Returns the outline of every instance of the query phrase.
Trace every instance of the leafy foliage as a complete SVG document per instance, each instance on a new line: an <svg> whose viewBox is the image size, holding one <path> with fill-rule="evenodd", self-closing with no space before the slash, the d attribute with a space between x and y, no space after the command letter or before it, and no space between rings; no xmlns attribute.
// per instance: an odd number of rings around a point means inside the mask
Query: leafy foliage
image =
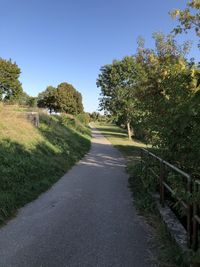
<svg viewBox="0 0 200 267"><path fill-rule="evenodd" d="M76 115L82 113L83 111L82 97L80 93L70 84L66 83L60 83L57 88L50 86L47 87L46 90L38 95L38 107L50 109L49 110L51 114L52 111L57 112L64 112L70 114Z"/></svg>
<svg viewBox="0 0 200 267"><path fill-rule="evenodd" d="M174 30L175 34L179 34L183 32L183 31L186 32L189 30L194 29L195 32L198 37L200 37L200 1L198 0L191 0L187 2L187 7L183 10L177 9L173 11L170 13L173 18L178 18L179 24ZM200 48L200 43L199 46Z"/></svg>
<svg viewBox="0 0 200 267"><path fill-rule="evenodd" d="M180 167L196 175L200 172L198 165L198 159L200 156L200 144L198 137L200 113L199 106L199 100L200 90L198 80L199 74L199 70L193 61L187 61L186 56L190 46L187 42L182 45L177 44L175 39L172 35L165 36L160 33L155 33L153 37L155 41L155 49L148 49L144 48L144 43L140 41L138 46L137 53L130 57L126 57L120 61L115 61L111 64L101 68L101 72L97 80L97 85L101 87L102 98L100 104L102 108L106 109L115 116L116 120L121 124L126 124L130 122L135 136L140 136L155 147L159 148L164 158L176 164Z"/></svg>
<svg viewBox="0 0 200 267"><path fill-rule="evenodd" d="M83 112L82 96L81 95L71 84L66 83L62 83L58 85L57 90L57 99L56 97L57 103L57 111L63 112L75 115Z"/></svg>
<svg viewBox="0 0 200 267"><path fill-rule="evenodd" d="M21 92L17 101L17 105L18 104L22 106L35 107L33 108L37 107L37 97L33 97L29 96L26 92L22 91L24 92Z"/></svg>
<svg viewBox="0 0 200 267"><path fill-rule="evenodd" d="M19 80L20 73L21 73L20 69L17 65L17 64L12 62L11 60L7 60L0 58L0 101L2 100L11 102L15 102L19 97L22 92L22 88L21 84Z"/></svg>
<svg viewBox="0 0 200 267"><path fill-rule="evenodd" d="M101 116L99 112L92 112L91 114L90 112L90 117L91 121L98 121L98 120L100 117Z"/></svg>
<svg viewBox="0 0 200 267"><path fill-rule="evenodd" d="M115 61L110 65L106 65L101 68L101 72L97 80L97 86L101 88L101 95L103 96L100 100L100 105L102 109L108 110L111 114L115 116L118 121L120 120L127 125L128 132L129 138L131 137L130 124L132 116L136 109L135 104L135 99L134 95L135 91L135 86L140 76L139 75L134 57L126 57L120 61Z"/></svg>
<svg viewBox="0 0 200 267"><path fill-rule="evenodd" d="M50 113L52 113L52 111L57 111L57 89L52 86L48 86L45 91L39 94L38 97L38 101L37 103L38 107L42 108L46 108L49 109Z"/></svg>
<svg viewBox="0 0 200 267"><path fill-rule="evenodd" d="M77 115L76 118L76 119L82 123L82 124L87 125L88 125L90 121L90 117L89 113L81 113Z"/></svg>

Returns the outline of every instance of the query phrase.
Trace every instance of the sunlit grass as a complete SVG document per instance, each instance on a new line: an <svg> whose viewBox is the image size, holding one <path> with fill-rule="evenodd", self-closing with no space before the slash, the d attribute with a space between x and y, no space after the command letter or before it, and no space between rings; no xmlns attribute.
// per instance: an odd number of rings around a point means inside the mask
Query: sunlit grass
<svg viewBox="0 0 200 267"><path fill-rule="evenodd" d="M141 177L140 155L140 148L144 148L151 149L152 147L141 142L135 139L129 140L127 134L125 130L113 124L107 123L95 123L94 125L114 146L120 150L127 160L127 171L130 177L129 180L129 187L132 193L134 206L135 206L140 214L146 217L146 219L149 223L154 229L155 237L152 242L155 242L154 246L156 246L154 260L157 266L176 267L185 267L188 265L184 263L184 258L181 251L171 239L165 227L161 221L157 211L155 203L152 196L148 193L142 182Z"/></svg>
<svg viewBox="0 0 200 267"><path fill-rule="evenodd" d="M116 148L118 148L129 161L138 161L139 159L140 148L146 148L150 147L140 141L135 139L129 140L126 130L119 127L114 124L108 123L101 123L95 122L94 126L113 144Z"/></svg>
<svg viewBox="0 0 200 267"><path fill-rule="evenodd" d="M10 217L14 215L18 208L37 197L40 193L45 191L54 183L72 166L90 149L90 131L88 127L81 124L74 118L64 120L59 116L50 116L46 114L40 114L40 123L38 128L35 127L22 116L20 116L21 111L16 111L16 107L3 108L1 104L0 109L0 223L2 223Z"/></svg>

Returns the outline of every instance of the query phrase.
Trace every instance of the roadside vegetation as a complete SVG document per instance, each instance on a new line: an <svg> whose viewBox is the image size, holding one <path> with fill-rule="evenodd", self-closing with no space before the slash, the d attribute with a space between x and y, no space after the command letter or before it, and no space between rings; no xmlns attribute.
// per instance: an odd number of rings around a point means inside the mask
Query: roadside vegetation
<svg viewBox="0 0 200 267"><path fill-rule="evenodd" d="M171 209L190 235L188 239L188 247L192 247L194 253L200 248L198 233L200 224L196 227L196 223L200 215L199 211L200 189L199 185L200 173L199 159L200 155L200 143L199 139L200 125L200 65L199 58L189 58L189 52L192 44L188 41L181 43L177 41L176 35L194 31L195 35L199 41L200 33L200 0L188 0L184 10L177 9L170 12L171 16L177 20L178 25L168 34L158 32L151 34L154 42L154 47L146 47L144 38L138 37L137 48L133 54L113 61L101 67L97 81L97 86L101 89L100 108L106 112L115 124L126 130L129 141L136 139L150 145L149 149L158 156L188 174L188 187L180 174L168 169L164 171L166 203ZM155 185L151 175L147 175L146 187L144 191L137 186L140 182L143 173L138 174L139 167L134 162L139 158L137 146L132 152L134 164L130 166L130 175L134 174L134 179L130 180L131 187L135 192L135 196L142 196L138 203L142 204L144 211L152 202L148 198L148 194ZM124 147L116 143L120 140L113 139L113 134L107 134L108 138L126 155L130 155L131 147L128 143L127 138ZM162 169L159 161L154 162L147 155L145 159L147 167L142 169L145 173L150 164L156 174ZM194 255L198 267L200 260L199 251ZM183 208L182 202L187 203L187 209ZM183 263L177 262L178 266L184 266ZM190 176L192 180L190 185Z"/></svg>
<svg viewBox="0 0 200 267"><path fill-rule="evenodd" d="M60 116L55 115L51 116L46 113L39 113L40 121L38 129L19 114L24 110L17 106L7 106L1 105L0 108L0 222L1 224L16 213L17 209L34 199L41 193L48 189L54 183L90 149L90 130L86 124L81 123L78 118L64 114Z"/></svg>
<svg viewBox="0 0 200 267"><path fill-rule="evenodd" d="M16 212L18 208L35 198L53 184L67 170L88 151L90 144L90 131L86 125L91 120L98 120L102 122L96 125L102 132L127 158L129 163L128 168L130 175L130 186L134 193L136 206L146 214L151 214L149 218L153 218L154 206L147 189L143 187L138 171L139 147L145 147L155 151L158 155L191 175L193 180L200 178L200 167L199 163L200 153L200 64L197 59L189 59L188 55L191 44L187 41L181 44L177 42L176 35L186 33L193 30L199 40L200 34L200 0L189 0L184 10L175 9L170 15L178 20L178 26L169 34L165 35L159 32L152 34L155 46L150 48L146 47L144 38L139 37L137 49L131 55L102 66L97 81L97 85L101 90L100 107L108 116L103 116L96 112L89 114L84 113L81 94L71 84L64 82L55 87L50 85L36 97L32 97L25 93L19 80L21 71L17 64L10 60L0 58L0 223L2 223ZM20 111L26 111L27 108L44 108L54 115L40 114L40 123L37 129L19 115ZM186 200L199 205L200 195L187 195L177 177L173 176L171 180L175 187L175 196ZM174 246L167 262L164 266L176 266L171 262L175 262L179 266L184 266L183 258L177 251L173 257ZM121 127L106 124L107 120ZM4 105L16 104L20 106L10 107ZM149 187L153 186L150 179Z"/></svg>
<svg viewBox="0 0 200 267"><path fill-rule="evenodd" d="M126 159L127 163L127 171L129 175L129 183L128 185L132 193L134 206L136 207L139 214L145 217L147 221L153 229L153 236L152 249L154 252L154 259L152 259L158 266L163 267L187 267L189 264L189 256L184 254L171 238L165 226L161 220L159 213L157 209L155 201L150 193L152 188L156 185L149 178L149 188L145 187L142 181L141 176L140 153L140 148L145 148L151 150L151 146L147 146L142 142L135 139L129 140L126 130L114 124L110 123L100 122L96 121L95 126L116 148L120 150L120 151Z"/></svg>
<svg viewBox="0 0 200 267"><path fill-rule="evenodd" d="M200 170L199 166L200 150L199 134L200 130L200 108L199 104L200 96L200 69L196 59L189 59L188 54L190 49L191 43L187 41L181 44L176 40L176 35L172 34L165 35L159 32L155 32L152 36L155 44L153 49L145 46L145 40L141 37L138 38L138 46L134 54L112 62L101 67L99 75L97 79L97 86L101 89L100 107L112 116L117 125L122 125L126 127L129 139L133 136L138 139L140 139L158 149L160 154L163 158L189 173L196 178L200 178ZM174 29L174 33L177 34L194 29L198 39L200 35L200 5L198 0L188 1L188 7L184 10L175 10L171 13L173 17L177 17L179 25Z"/></svg>
<svg viewBox="0 0 200 267"><path fill-rule="evenodd" d="M82 101L82 95L74 86L66 82L62 82L56 87L48 86L35 97L29 96L23 89L20 80L21 68L13 61L0 58L0 224L4 223L8 219L16 213L18 209L28 202L36 198L38 195L46 190L54 183L90 149L90 131L88 124L90 119L89 114L85 113ZM34 125L27 120L29 112L34 112L35 116L33 119Z"/></svg>

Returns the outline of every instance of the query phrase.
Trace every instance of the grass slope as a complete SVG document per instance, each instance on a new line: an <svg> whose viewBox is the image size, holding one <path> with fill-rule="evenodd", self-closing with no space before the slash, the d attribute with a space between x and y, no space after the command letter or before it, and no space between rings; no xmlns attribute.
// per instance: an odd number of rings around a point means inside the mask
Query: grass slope
<svg viewBox="0 0 200 267"><path fill-rule="evenodd" d="M40 193L45 191L54 183L90 149L90 132L89 128L83 125L73 118L54 116L50 117L44 114L40 114L40 125L37 129L25 119L19 116L19 113L10 108L6 108L0 107L0 223L4 222L10 217L14 215L19 207L36 198Z"/></svg>

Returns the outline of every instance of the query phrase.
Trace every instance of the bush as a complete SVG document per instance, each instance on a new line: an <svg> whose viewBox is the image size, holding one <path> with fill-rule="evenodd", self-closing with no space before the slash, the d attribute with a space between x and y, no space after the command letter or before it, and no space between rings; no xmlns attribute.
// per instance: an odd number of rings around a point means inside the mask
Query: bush
<svg viewBox="0 0 200 267"><path fill-rule="evenodd" d="M88 125L90 121L90 115L87 113L80 113L82 114L78 114L76 117L76 119L80 122L85 125Z"/></svg>

